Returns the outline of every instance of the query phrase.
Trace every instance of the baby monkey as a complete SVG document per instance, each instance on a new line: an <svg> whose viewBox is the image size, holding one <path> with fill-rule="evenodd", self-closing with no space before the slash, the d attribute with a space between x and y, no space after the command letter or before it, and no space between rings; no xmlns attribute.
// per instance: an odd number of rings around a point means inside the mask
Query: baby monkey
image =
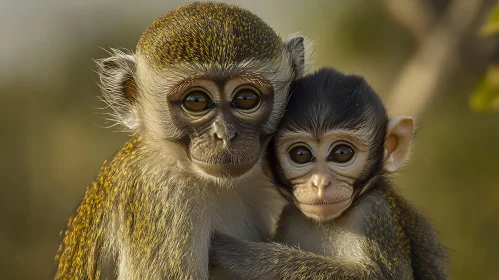
<svg viewBox="0 0 499 280"><path fill-rule="evenodd" d="M210 263L231 271L243 279L448 279L446 248L440 243L430 223L398 194L386 176L398 170L407 157L414 128L412 119L408 117L397 117L389 119L382 101L364 79L358 76L348 75L326 68L297 81L285 115L278 132L270 146L268 153L274 175L281 192L289 201L279 219L274 239L277 243L262 243L245 241L216 233L213 240Z"/></svg>

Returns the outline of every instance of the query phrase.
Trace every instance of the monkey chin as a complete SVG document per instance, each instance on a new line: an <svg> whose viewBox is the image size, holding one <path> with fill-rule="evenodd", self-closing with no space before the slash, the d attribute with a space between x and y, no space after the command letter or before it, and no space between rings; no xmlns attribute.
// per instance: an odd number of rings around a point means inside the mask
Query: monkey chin
<svg viewBox="0 0 499 280"><path fill-rule="evenodd" d="M193 160L193 163L204 173L211 176L221 179L234 179L240 177L244 175L252 169L258 161L258 158L247 162L241 163L209 163L196 160Z"/></svg>
<svg viewBox="0 0 499 280"><path fill-rule="evenodd" d="M298 207L304 215L319 222L327 222L333 220L337 218L349 207L352 202L352 197L347 199L339 202L333 203L315 203L309 204L296 201L295 202Z"/></svg>

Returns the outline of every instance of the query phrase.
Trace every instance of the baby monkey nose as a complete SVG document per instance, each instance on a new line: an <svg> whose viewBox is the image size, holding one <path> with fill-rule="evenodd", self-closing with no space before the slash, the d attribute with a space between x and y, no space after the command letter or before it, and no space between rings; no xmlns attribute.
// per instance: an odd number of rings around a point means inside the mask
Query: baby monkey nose
<svg viewBox="0 0 499 280"><path fill-rule="evenodd" d="M328 175L326 174L321 173L317 173L312 176L312 182L315 187L319 188L319 190L323 190L324 188L330 184L330 179Z"/></svg>

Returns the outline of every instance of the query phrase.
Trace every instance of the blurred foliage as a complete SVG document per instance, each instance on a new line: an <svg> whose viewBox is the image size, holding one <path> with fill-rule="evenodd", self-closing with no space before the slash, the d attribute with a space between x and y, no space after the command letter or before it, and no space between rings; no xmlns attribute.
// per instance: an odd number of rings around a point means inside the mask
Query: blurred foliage
<svg viewBox="0 0 499 280"><path fill-rule="evenodd" d="M492 110L499 110L499 65L490 65L484 77L482 78L470 96L470 104L473 109L478 112L486 112ZM495 35L499 33L499 2L493 8L486 22L480 32L485 36Z"/></svg>
<svg viewBox="0 0 499 280"><path fill-rule="evenodd" d="M497 3L492 9L490 13L489 17L486 22L481 29L481 33L485 36L488 36L493 35L499 33L499 3Z"/></svg>
<svg viewBox="0 0 499 280"><path fill-rule="evenodd" d="M492 109L499 110L499 65L491 65L488 69L484 78L483 77L476 88L475 88L470 97L470 102L471 106L475 111L480 112L484 112L488 111Z"/></svg>

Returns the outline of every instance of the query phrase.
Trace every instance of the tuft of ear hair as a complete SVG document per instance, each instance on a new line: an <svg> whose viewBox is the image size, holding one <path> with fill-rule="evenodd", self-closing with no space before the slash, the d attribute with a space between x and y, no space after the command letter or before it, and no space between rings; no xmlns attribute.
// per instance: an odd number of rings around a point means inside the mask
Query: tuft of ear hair
<svg viewBox="0 0 499 280"><path fill-rule="evenodd" d="M307 73L308 73L313 63L314 50L313 49L314 42L305 37L299 33L295 33L288 36L288 38L285 43L285 47L289 53L292 60L293 67L295 75L294 80L302 77Z"/></svg>
<svg viewBox="0 0 499 280"><path fill-rule="evenodd" d="M414 131L414 120L409 117L400 116L390 119L387 128L387 132L385 142L385 147L384 170L389 173L392 173L396 171L403 165L407 158L410 150L411 142Z"/></svg>
<svg viewBox="0 0 499 280"><path fill-rule="evenodd" d="M137 88L135 78L136 65L134 53L129 53L116 49L109 50L110 57L96 60L94 60L98 68L96 72L99 76L99 84L102 94L102 99L113 111L113 120L123 125L130 130L135 130L138 126L138 121L133 103L137 100Z"/></svg>

